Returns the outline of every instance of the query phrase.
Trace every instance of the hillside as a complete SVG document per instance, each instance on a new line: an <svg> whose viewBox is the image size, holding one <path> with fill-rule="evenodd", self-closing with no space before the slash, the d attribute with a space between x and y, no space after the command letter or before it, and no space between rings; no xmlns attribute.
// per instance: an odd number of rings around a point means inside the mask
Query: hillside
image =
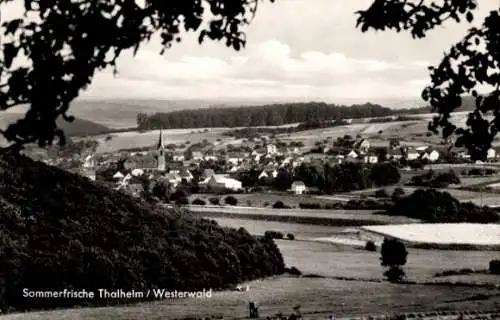
<svg viewBox="0 0 500 320"><path fill-rule="evenodd" d="M153 288L164 288L183 290L195 290L223 288L247 280L282 273L284 268L283 259L275 243L271 239L253 237L243 229L223 228L213 221L195 218L188 213L174 210L156 209L129 196L92 182L87 179L18 155L4 153L0 158L0 173L2 181L0 187L0 308L19 310L42 309L86 304L95 305L129 302L133 300L79 299L28 299L21 296L22 289L39 290L83 289L97 292L97 288L132 290L145 290Z"/></svg>
<svg viewBox="0 0 500 320"><path fill-rule="evenodd" d="M111 130L110 128L104 125L91 121L80 118L76 118L72 123L68 122L61 118L60 117L57 121L58 127L64 130L65 134L68 136L79 136L96 135L109 133ZM5 112L0 113L0 128L5 129L9 124L13 123L25 115L21 113Z"/></svg>

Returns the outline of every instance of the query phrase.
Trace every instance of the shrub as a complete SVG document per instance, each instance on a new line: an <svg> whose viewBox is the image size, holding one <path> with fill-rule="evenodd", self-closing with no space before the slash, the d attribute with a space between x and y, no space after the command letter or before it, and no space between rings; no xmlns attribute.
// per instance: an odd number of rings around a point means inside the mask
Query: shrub
<svg viewBox="0 0 500 320"><path fill-rule="evenodd" d="M277 201L273 204L273 208L276 209L282 209L289 208L289 207L285 205L282 201Z"/></svg>
<svg viewBox="0 0 500 320"><path fill-rule="evenodd" d="M291 240L295 240L295 238L294 234L290 233L289 233L286 235L287 239Z"/></svg>
<svg viewBox="0 0 500 320"><path fill-rule="evenodd" d="M233 196L227 196L225 199L225 203L228 205L235 206L238 204L238 200Z"/></svg>
<svg viewBox="0 0 500 320"><path fill-rule="evenodd" d="M399 199L405 195L405 190L400 187L396 188L395 188L392 194L392 200L395 201Z"/></svg>
<svg viewBox="0 0 500 320"><path fill-rule="evenodd" d="M175 204L180 205L188 205L189 203L189 199L186 197L182 197L178 198L175 202Z"/></svg>
<svg viewBox="0 0 500 320"><path fill-rule="evenodd" d="M274 239L282 239L284 238L284 234L282 232L274 231L267 231L264 233L264 237Z"/></svg>
<svg viewBox="0 0 500 320"><path fill-rule="evenodd" d="M389 197L389 195L387 191L388 190L383 189L380 189L376 190L374 195L376 196L374 197L380 198L384 198Z"/></svg>
<svg viewBox="0 0 500 320"><path fill-rule="evenodd" d="M390 281L398 281L402 279L405 275L405 274L401 267L407 263L407 257L408 253L403 243L396 239L391 239L385 238L382 245L381 250L381 265L389 268L384 274L388 279Z"/></svg>
<svg viewBox="0 0 500 320"><path fill-rule="evenodd" d="M500 274L500 260L491 260L489 264L489 269L490 273L495 274Z"/></svg>
<svg viewBox="0 0 500 320"><path fill-rule="evenodd" d="M193 200L192 203L194 205L206 205L206 201L199 198L197 198Z"/></svg>
<svg viewBox="0 0 500 320"><path fill-rule="evenodd" d="M377 250L376 246L374 242L370 240L371 241L367 241L365 245L365 250L375 252Z"/></svg>
<svg viewBox="0 0 500 320"><path fill-rule="evenodd" d="M296 275L298 276L302 275L302 272L295 267L290 267L292 268L285 268L285 272L286 272L292 275Z"/></svg>
<svg viewBox="0 0 500 320"><path fill-rule="evenodd" d="M215 197L213 197L209 199L209 202L213 205L220 205L220 201L219 198Z"/></svg>

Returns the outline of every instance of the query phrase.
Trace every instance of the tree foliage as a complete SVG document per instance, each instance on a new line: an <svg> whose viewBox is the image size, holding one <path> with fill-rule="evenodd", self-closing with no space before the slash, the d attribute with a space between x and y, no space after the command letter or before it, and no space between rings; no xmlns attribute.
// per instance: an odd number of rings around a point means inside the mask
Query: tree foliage
<svg viewBox="0 0 500 320"><path fill-rule="evenodd" d="M485 160L489 148L500 127L500 34L497 29L500 24L500 4L498 9L490 11L481 26L470 28L463 39L449 49L438 66L429 67L431 82L422 92L422 98L430 103L437 115L429 125L429 129L436 134L441 127L443 137L448 137L453 134L457 135L456 145L465 147L469 150L472 160ZM408 31L415 38L423 38L433 29L441 25L448 20L459 22L465 19L470 24L474 19L474 12L477 8L477 0L414 1L404 0L375 0L367 10L358 11L357 25L364 32L370 29L379 30L391 29L397 32ZM464 127L458 127L450 121L450 114L461 106L464 96L474 96L476 108L469 115ZM478 94L480 88L487 88L490 93Z"/></svg>
<svg viewBox="0 0 500 320"><path fill-rule="evenodd" d="M64 144L64 133L56 126L56 119L60 116L69 121L75 120L67 112L71 103L91 82L96 72L109 67L116 69L117 58L126 50L133 49L134 55L142 44L152 39L153 35L159 34L162 46L161 53L181 40L180 34L183 30L197 32L200 44L206 39L224 42L226 46L239 50L246 45L246 37L242 27L250 23L257 9L259 0L208 0L168 1L146 0L143 5L133 0L67 1L63 0L47 1L28 0L23 2L25 13L23 17L3 22L2 59L0 63L0 107L4 110L20 104L29 104L30 108L24 118L12 124L2 133L8 141L13 142L16 147L25 143L36 142L43 147L57 139ZM20 56L30 62L25 65L15 63ZM2 0L1 5L13 0Z"/></svg>
<svg viewBox="0 0 500 320"><path fill-rule="evenodd" d="M284 269L283 258L275 243L266 238L255 238L243 229L222 228L214 221L198 218L187 212L155 207L140 202L125 193L114 191L102 185L22 156L9 154L0 156L3 183L0 188L0 300L2 311L11 308L19 310L62 307L85 304L131 303L130 299L123 300L93 299L86 301L79 299L26 299L21 296L22 289L41 290L87 289L95 292L98 288L132 290L144 290L154 288L168 288L174 290L200 290L204 288L224 288L249 280L281 273Z"/></svg>

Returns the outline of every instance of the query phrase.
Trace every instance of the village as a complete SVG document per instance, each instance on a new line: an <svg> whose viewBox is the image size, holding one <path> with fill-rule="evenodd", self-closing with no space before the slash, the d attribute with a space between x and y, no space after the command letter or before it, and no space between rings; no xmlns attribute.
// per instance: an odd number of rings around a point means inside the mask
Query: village
<svg viewBox="0 0 500 320"><path fill-rule="evenodd" d="M302 165L320 165L329 164L333 166L344 163L356 163L368 166L383 163L394 163L402 170L421 169L426 165L441 164L471 163L469 154L464 150L449 150L447 146L428 146L424 144L417 146L407 146L395 138L388 140L385 147L378 143L372 147L370 140L359 135L355 137L348 136L316 142L312 148L305 147L300 143L288 143L281 141L279 137L264 136L259 139L248 139L244 143L237 145L218 141L211 143L205 141L187 146L183 145L168 144L161 130L157 139L152 147L139 150L123 150L118 152L97 154L86 152L66 158L61 157L44 159L45 163L58 166L86 177L91 180L103 182L117 190L121 190L139 197L148 185L151 190L157 182L166 183L172 191L181 186L195 186L198 193L238 193L255 191L238 178L252 172L262 184L272 187L272 181L278 178L279 172L288 172L292 178L286 191L291 194L299 195L316 191L301 180L293 179L295 170ZM496 162L498 158L497 149L489 148L486 162Z"/></svg>

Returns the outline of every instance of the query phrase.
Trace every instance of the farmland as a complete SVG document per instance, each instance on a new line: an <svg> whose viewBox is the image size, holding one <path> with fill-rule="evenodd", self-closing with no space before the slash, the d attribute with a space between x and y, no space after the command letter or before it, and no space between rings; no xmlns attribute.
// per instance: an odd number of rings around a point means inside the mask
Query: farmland
<svg viewBox="0 0 500 320"><path fill-rule="evenodd" d="M500 224L477 224L455 223L448 223L446 224L415 224L401 225L379 226L369 226L363 227L364 230L371 231L379 234L397 238L412 243L425 243L448 244L457 244L486 245L493 245L500 246Z"/></svg>
<svg viewBox="0 0 500 320"><path fill-rule="evenodd" d="M189 210L193 213L209 217L226 217L273 221L291 222L317 224L324 224L332 226L357 226L369 224L413 223L419 221L404 217L392 217L384 215L373 214L373 210L325 210L303 209L277 209L261 208L239 207L234 207L188 206Z"/></svg>
<svg viewBox="0 0 500 320"><path fill-rule="evenodd" d="M245 292L226 291L214 293L210 299L173 299L135 305L103 308L84 308L30 313L29 315L15 314L4 316L5 320L24 319L121 319L125 320L141 318L154 319L216 315L223 315L231 319L248 317L247 303L252 300L258 303L261 315L266 316L281 312L285 314L291 313L294 306L300 301L302 314L308 319L326 319L329 315L344 316L406 312L415 312L431 310L450 310L467 309L486 310L500 307L500 290L475 287L424 285L390 284L373 281L348 281L329 278L328 275L363 278L376 280L380 279L382 270L379 263L377 254L360 251L351 252L342 247L324 244L295 241L278 241L287 263L295 266L307 273L324 274L327 278L298 278L282 276L248 283L251 291ZM452 252L437 253L422 257L417 251L410 251L407 273L415 278L426 279L431 277L432 273L447 268L456 268L459 261L461 266L482 268L490 257L484 253L464 252ZM484 299L477 299L481 296L490 298Z"/></svg>

